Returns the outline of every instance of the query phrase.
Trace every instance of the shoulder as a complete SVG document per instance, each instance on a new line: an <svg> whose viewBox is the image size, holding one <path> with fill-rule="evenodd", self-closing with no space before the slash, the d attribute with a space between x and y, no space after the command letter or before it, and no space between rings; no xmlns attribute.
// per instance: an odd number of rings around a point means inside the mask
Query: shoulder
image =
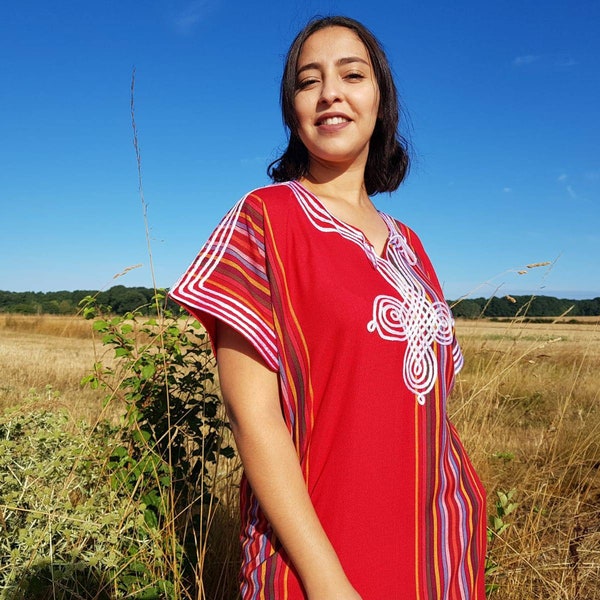
<svg viewBox="0 0 600 600"><path fill-rule="evenodd" d="M416 265L426 274L427 278L439 285L435 270L428 255L425 250L421 240L414 230L402 222L392 217L388 217L393 221L396 231L399 235L396 243L400 251L411 264Z"/></svg>
<svg viewBox="0 0 600 600"><path fill-rule="evenodd" d="M385 215L389 222L393 223L397 234L399 235L401 240L420 258L425 252L420 238L413 229L401 221L393 217Z"/></svg>
<svg viewBox="0 0 600 600"><path fill-rule="evenodd" d="M293 201L295 196L290 183L286 182L284 183L277 183L260 187L250 191L242 198L242 202L249 204L259 204L269 210L284 207L289 207L289 203Z"/></svg>
<svg viewBox="0 0 600 600"><path fill-rule="evenodd" d="M283 235L291 223L295 221L294 215L298 205L293 186L288 183L278 183L254 189L247 193L236 205L233 210L236 214L236 222L251 222L255 228L260 229L263 233L267 231L278 232Z"/></svg>

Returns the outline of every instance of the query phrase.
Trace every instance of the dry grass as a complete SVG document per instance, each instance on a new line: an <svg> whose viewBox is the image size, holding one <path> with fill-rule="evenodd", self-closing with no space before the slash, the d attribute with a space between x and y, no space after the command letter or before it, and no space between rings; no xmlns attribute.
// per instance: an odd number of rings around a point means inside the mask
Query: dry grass
<svg viewBox="0 0 600 600"><path fill-rule="evenodd" d="M583 323L497 323L486 321L458 322L458 333L467 363L458 379L450 410L489 493L489 513L495 513L496 491L516 489L517 510L503 519L511 526L491 543L491 556L499 567L489 580L500 587L493 597L509 600L555 599L592 600L600 596L600 328L597 318ZM74 317L16 317L0 314L0 409L20 403L32 387L42 391L48 385L61 394L59 400L74 417L94 421L102 411L101 393L80 389L78 382L89 370L103 348L93 342L89 322ZM233 540L236 532L234 499L223 503L213 515L209 543L206 549L204 571L206 596L215 598L218 578L232 578L231 565L238 561Z"/></svg>
<svg viewBox="0 0 600 600"><path fill-rule="evenodd" d="M37 315L33 316L16 314L0 313L0 332L27 333L39 335L57 336L61 338L78 339L83 339L90 340L92 333L92 322L86 320L79 316Z"/></svg>
<svg viewBox="0 0 600 600"><path fill-rule="evenodd" d="M79 386L81 379L90 372L99 352L105 351L92 338L92 323L80 317L60 316L32 316L0 314L0 411L18 405L34 390L43 392L47 403L55 406L59 404L68 410L72 417L94 423L102 413L103 392Z"/></svg>
<svg viewBox="0 0 600 600"><path fill-rule="evenodd" d="M489 513L495 513L496 491L515 489L518 509L505 519L512 526L491 543L492 556L500 568L490 580L500 586L496 596L508 600L543 598L582 600L600 598L600 411L598 405L600 393L600 328L596 321L588 324L552 324L494 323L483 321L458 323L458 332L467 361L458 381L451 410L473 459L487 486L490 502Z"/></svg>

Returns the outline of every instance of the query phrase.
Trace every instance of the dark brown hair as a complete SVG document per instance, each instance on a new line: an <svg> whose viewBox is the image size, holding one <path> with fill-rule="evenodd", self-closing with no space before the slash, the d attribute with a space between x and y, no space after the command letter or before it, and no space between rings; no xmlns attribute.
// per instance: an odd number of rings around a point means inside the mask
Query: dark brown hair
<svg viewBox="0 0 600 600"><path fill-rule="evenodd" d="M297 65L304 43L315 32L330 27L344 27L354 32L366 47L373 67L380 94L380 102L379 115L370 141L369 152L365 169L365 183L367 194L372 195L382 192L391 192L397 189L407 174L410 162L407 142L398 132L400 110L398 103L398 96L388 60L379 42L367 28L357 21L343 16L330 16L312 20L299 33L294 40L287 54L281 85L280 100L283 122L289 133L288 146L282 155L268 166L268 174L275 183L297 179L307 174L309 166L309 156L306 148L297 134L298 124L294 106L294 99L297 89Z"/></svg>

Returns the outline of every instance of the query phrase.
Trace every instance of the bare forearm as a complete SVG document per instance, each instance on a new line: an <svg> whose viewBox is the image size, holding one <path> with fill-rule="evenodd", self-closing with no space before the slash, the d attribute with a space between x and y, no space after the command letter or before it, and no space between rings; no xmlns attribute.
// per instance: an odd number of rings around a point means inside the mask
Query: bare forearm
<svg viewBox="0 0 600 600"><path fill-rule="evenodd" d="M306 488L297 456L289 433L281 417L260 423L260 427L244 426L234 427L236 441L248 480L266 516L293 563L309 595L312 589L319 590L329 582L346 583L346 579L336 554L318 519Z"/></svg>
<svg viewBox="0 0 600 600"><path fill-rule="evenodd" d="M268 520L298 572L310 600L361 600L347 580L336 554L319 520L311 501L292 440L281 413L277 375L268 370L256 352L241 335L221 323L218 332L218 363L221 388L247 478Z"/></svg>

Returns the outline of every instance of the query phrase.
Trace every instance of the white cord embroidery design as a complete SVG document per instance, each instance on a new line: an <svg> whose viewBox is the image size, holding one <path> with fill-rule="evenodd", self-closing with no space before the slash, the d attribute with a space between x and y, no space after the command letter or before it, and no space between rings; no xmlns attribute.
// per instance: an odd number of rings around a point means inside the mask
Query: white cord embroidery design
<svg viewBox="0 0 600 600"><path fill-rule="evenodd" d="M404 237L393 229L393 224L388 223L391 232L388 252L388 261L377 261L383 276L399 292L399 298L380 294L374 299L372 319L367 325L368 332L376 332L384 339L392 341L402 341L408 343L403 368L404 379L408 389L416 395L419 404L425 404L426 395L433 389L438 376L438 366L433 347L434 342L444 345L450 345L453 340L453 317L449 307L445 301L430 301L427 297L423 286L410 267L417 265L417 259Z"/></svg>
<svg viewBox="0 0 600 600"><path fill-rule="evenodd" d="M453 338L452 326L453 320L448 305L444 302L430 303L424 295L411 290L409 295L402 300L390 296L380 295L375 298L373 306L373 319L366 325L370 332L376 331L384 340L408 342L403 368L404 379L409 390L417 396L417 400L421 405L425 404L426 394L430 392L434 385L438 375L437 363L432 346L434 341L444 345L449 345Z"/></svg>
<svg viewBox="0 0 600 600"><path fill-rule="evenodd" d="M453 341L453 329L454 321L449 307L443 300L431 302L426 295L425 288L412 268L419 262L414 252L389 216L384 213L379 213L388 225L390 233L386 260L378 257L373 248L359 231L334 219L323 206L313 200L311 195L299 185L290 183L307 217L318 230L325 232L337 232L347 239L361 246L372 264L398 293L399 297L380 295L374 299L372 318L367 325L368 332L377 332L382 339L407 342L407 347L403 367L404 380L408 389L416 395L419 404L425 405L426 396L433 388L438 376L438 366L433 347L434 342L449 346Z"/></svg>

